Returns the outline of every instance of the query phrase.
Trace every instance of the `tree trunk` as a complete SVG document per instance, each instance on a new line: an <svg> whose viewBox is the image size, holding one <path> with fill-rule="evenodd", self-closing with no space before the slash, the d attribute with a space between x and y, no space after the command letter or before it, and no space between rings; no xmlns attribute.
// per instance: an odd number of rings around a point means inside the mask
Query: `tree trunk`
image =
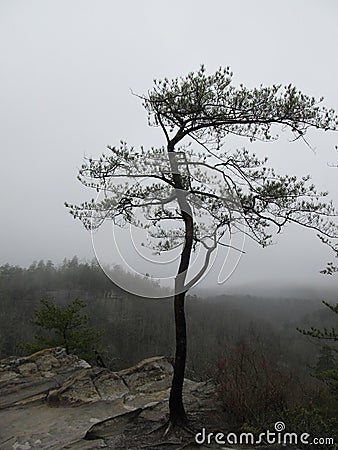
<svg viewBox="0 0 338 450"><path fill-rule="evenodd" d="M178 164L174 150L175 141L168 142L168 152L175 190L176 195L185 228L185 239L175 283L174 303L175 319L176 348L173 377L169 401L169 416L170 424L174 426L185 426L187 419L182 398L187 348L186 325L184 305L186 292L185 283L189 266L192 249L194 226L191 207L187 199L187 192L184 187Z"/></svg>
<svg viewBox="0 0 338 450"><path fill-rule="evenodd" d="M185 425L187 421L186 413L184 408L182 394L184 378L186 359L187 344L186 335L186 326L184 306L185 302L185 292L177 293L174 298L175 319L176 341L176 350L174 366L174 372L170 394L169 403L169 409L170 413L169 420L172 425Z"/></svg>
<svg viewBox="0 0 338 450"><path fill-rule="evenodd" d="M174 367L174 371L169 401L169 411L170 423L175 426L181 426L186 424L187 420L182 397L187 349L186 321L185 318L185 301L186 289L184 289L192 249L193 235L193 221L191 211L187 212L181 209L183 218L185 225L185 242L181 256L180 264L175 282L174 308L175 318L176 349Z"/></svg>

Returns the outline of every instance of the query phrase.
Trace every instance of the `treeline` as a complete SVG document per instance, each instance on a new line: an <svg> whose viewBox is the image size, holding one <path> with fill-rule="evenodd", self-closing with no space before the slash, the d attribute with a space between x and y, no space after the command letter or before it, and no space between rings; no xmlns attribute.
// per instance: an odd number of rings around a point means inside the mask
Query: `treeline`
<svg viewBox="0 0 338 450"><path fill-rule="evenodd" d="M77 298L86 302L91 327L104 331L102 346L105 358L112 368L120 368L135 363L140 359L158 354L173 356L174 346L173 306L170 298L158 299L139 298L127 293L111 282L96 262L80 262L76 256L56 266L50 261L35 262L26 268L6 264L0 267L0 358L21 353L20 344L32 341L36 331L32 323L34 312L40 305L40 300L44 299L63 305ZM296 327L321 326L331 327L331 317L321 306L320 301L292 299L288 300L264 299L246 296L225 296L212 298L211 294L209 298L187 297L187 322L189 337L188 362L188 374L197 377L204 377L231 345L247 341L262 348L273 363L285 366L293 366L299 370L306 369L320 353L320 344L316 347L296 331ZM135 283L135 277L116 267L116 277L125 277L127 283ZM141 280L149 285L152 281Z"/></svg>
<svg viewBox="0 0 338 450"><path fill-rule="evenodd" d="M1 296L6 298L10 296L13 300L27 298L40 292L44 294L53 291L61 291L82 290L88 292L102 293L107 290L111 290L111 283L102 270L94 260L90 263L86 262L79 262L78 257L75 256L71 259L64 259L62 264L55 266L53 262L49 260L45 263L43 260L33 262L28 268L24 268L7 264L0 266L0 288Z"/></svg>

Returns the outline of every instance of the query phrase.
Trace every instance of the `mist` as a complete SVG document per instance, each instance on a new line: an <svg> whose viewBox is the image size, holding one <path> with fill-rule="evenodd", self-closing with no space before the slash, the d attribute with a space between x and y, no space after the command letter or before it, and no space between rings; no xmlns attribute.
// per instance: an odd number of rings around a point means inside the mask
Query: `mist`
<svg viewBox="0 0 338 450"><path fill-rule="evenodd" d="M0 104L1 198L2 217L0 262L28 266L33 260L48 259L58 262L75 255L84 260L90 260L98 254L91 236L78 221L74 221L64 207L65 200L75 203L89 199L91 195L75 178L85 156L100 156L108 144L115 145L123 138L131 145L163 145L164 139L158 129L148 127L146 114L139 99L132 92L142 94L152 87L153 79L179 76L198 69L202 62L210 73L220 66L230 65L234 73L234 83L252 86L292 83L309 95L325 97L325 105L338 109L336 41L338 32L335 21L338 11L338 4L326 1L325 6L313 1L283 2L283 7L264 0L253 3L210 1L207 8L201 1L171 2L170 7L154 1L116 3L105 1L95 4L89 1L25 2L7 0L0 3L1 70L0 74L1 100ZM230 257L230 265L219 284L219 274L226 255L220 254L212 269L198 287L202 289L215 288L221 292L241 289L261 291L263 285L275 290L310 286L311 290L334 289L337 282L318 273L332 257L330 250L321 244L311 230L288 226L270 248L262 249L248 240L244 244L245 254ZM317 131L308 134L308 146L304 141L291 142L291 136L282 132L278 141L269 144L230 140L224 144L231 148L244 145L259 155L269 156L269 164L278 172L302 176L309 173L319 189L330 191L328 196L337 203L338 197L336 168L330 166L337 163L336 134ZM102 264L121 264L126 269L155 276L151 264L124 262L106 245L108 255L99 255ZM120 248L128 239L128 231L119 238Z"/></svg>

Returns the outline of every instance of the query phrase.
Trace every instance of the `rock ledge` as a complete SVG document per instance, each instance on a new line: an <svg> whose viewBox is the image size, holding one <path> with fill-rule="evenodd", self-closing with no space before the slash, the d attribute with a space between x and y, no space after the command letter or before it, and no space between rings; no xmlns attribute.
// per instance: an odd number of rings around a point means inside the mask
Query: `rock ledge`
<svg viewBox="0 0 338 450"><path fill-rule="evenodd" d="M107 369L91 366L86 362L73 355L67 355L63 348L53 348L41 351L27 357L16 358L12 357L0 361L0 449L7 450L51 449L55 450L70 449L120 448L118 442L126 427L137 419L139 428L143 422L148 429L151 423L154 427L163 421L168 410L168 400L173 369L167 358L159 356L147 359L132 367L118 372L112 372ZM210 411L217 406L214 389L211 383L200 383L186 380L184 390L185 402L189 411Z"/></svg>

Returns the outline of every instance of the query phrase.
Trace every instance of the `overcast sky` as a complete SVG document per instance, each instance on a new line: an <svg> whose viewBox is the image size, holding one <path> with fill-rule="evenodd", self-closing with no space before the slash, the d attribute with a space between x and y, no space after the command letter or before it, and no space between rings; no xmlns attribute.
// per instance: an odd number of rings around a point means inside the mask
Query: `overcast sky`
<svg viewBox="0 0 338 450"><path fill-rule="evenodd" d="M65 257L76 256L90 260L94 255L90 235L78 221L74 221L64 207L64 201L79 203L93 196L75 179L84 155L98 156L109 144L114 145L123 139L134 145L161 145L163 140L159 130L147 127L147 116L139 100L130 92L144 93L151 88L153 78L174 77L198 69L202 62L210 73L220 66L230 66L234 73L234 83L243 83L250 86L292 83L307 94L325 98L325 104L338 110L337 1L293 0L274 1L270 0L208 0L135 1L41 0L0 0L0 102L1 204L0 263L28 265L34 260L47 259L59 262ZM290 227L278 237L276 245L264 250L246 242L246 251L230 281L234 285L246 285L266 279L283 285L320 283L323 277L317 273L332 256L311 231ZM311 151L303 142L290 143L288 135L282 133L278 143L255 145L255 151L270 158L271 163L279 172L300 175L311 174L318 188L329 190L331 199L338 203L337 170L328 166L328 162L338 163L338 155L333 148L338 142L337 134L317 131L309 134L308 138L315 151Z"/></svg>

